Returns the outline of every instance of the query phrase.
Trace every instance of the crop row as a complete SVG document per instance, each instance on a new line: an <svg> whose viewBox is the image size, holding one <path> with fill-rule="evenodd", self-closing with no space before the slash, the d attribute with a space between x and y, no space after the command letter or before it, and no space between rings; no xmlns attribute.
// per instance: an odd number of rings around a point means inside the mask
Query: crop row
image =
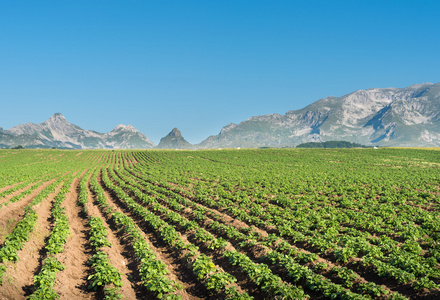
<svg viewBox="0 0 440 300"><path fill-rule="evenodd" d="M28 298L33 300L40 299L55 299L59 298L58 294L53 288L56 281L56 274L65 268L56 258L55 254L63 252L67 237L70 233L70 231L67 217L64 212L65 208L61 206L70 188L73 178L71 177L65 181L57 195L55 196L51 214L54 226L45 245L46 257L42 262L42 266L38 274L34 275L34 291Z"/></svg>
<svg viewBox="0 0 440 300"><path fill-rule="evenodd" d="M121 277L121 273L111 264L107 254L104 250L106 247L110 247L111 245L107 238L108 233L103 221L100 217L96 217L88 215L88 223L90 228L89 235L89 241L94 253L89 260L88 264L93 269L93 273L86 278L90 281L89 288L94 290L101 289L104 295L104 299L108 300L121 298L120 288L123 284ZM79 182L77 203L82 209L83 213L88 214L87 203L88 203L88 192L87 183L93 171L91 169L86 172Z"/></svg>
<svg viewBox="0 0 440 300"><path fill-rule="evenodd" d="M226 251L225 248L227 244L222 238L217 238L201 227L196 223L178 214L174 213L168 208L163 206L153 198L147 197L137 188L130 184L126 184L127 178L125 180L119 179L113 171L114 170L108 170L114 180L120 185L129 190L143 199L144 204L150 204L153 211L160 212L167 221L174 224L179 225L180 228L187 233L194 232L194 239L201 244L206 244L207 249L220 251L226 259L228 258L227 253L236 253L236 251ZM264 268L265 264L254 264L252 267L253 272L248 269L243 268L243 272L248 274L249 278L267 294L282 298L291 299L300 299L305 297L304 291L300 288L283 283L279 277L275 275L269 270ZM260 275L259 271L262 268L269 271Z"/></svg>
<svg viewBox="0 0 440 300"><path fill-rule="evenodd" d="M415 262L423 262L424 258L416 255L419 254L410 249L417 251L417 243L409 241L401 247L394 247L390 255L386 259L381 253L378 247L366 241L362 241L359 236L354 238L340 235L344 238L333 239L340 234L338 231L332 228L324 228L323 232L308 228L298 223L298 219L293 222L287 221L293 216L297 217L294 210L286 209L277 209L275 205L266 204L265 207L259 207L254 203L247 201L224 199L219 199L213 201L203 193L198 195L196 199L201 203L217 209L223 209L227 208L226 212L233 217L254 225L270 228L278 230L280 236L285 236L296 242L302 242L306 241L325 251L320 253L331 254L338 260L346 263L350 257L355 257L360 251L364 251L364 258L363 262L366 268L370 265L376 266L376 271L379 276L390 276L395 278L402 282L406 282L413 281L414 288L419 289L424 288L435 289L439 287L428 277L438 278L438 272L436 259L431 258L427 259L424 265ZM158 183L158 178L149 174L148 179L154 183ZM413 272L425 275L416 282ZM361 250L352 248L362 246ZM411 272L411 273L399 268L402 267ZM168 186L171 190L177 188ZM352 229L346 233L353 233ZM376 256L384 260L375 259ZM138 164L137 171L141 170ZM365 254L371 254L366 257Z"/></svg>
<svg viewBox="0 0 440 300"><path fill-rule="evenodd" d="M215 265L209 257L203 254L199 254L198 247L182 239L177 230L150 211L137 203L130 197L126 193L122 188L113 184L105 172L102 172L102 178L105 186L114 193L116 197L124 203L131 211L142 219L150 228L156 232L165 243L174 249L184 254L193 272L204 284L207 289L213 293L229 295L233 299L247 296L245 294L239 295L236 291L234 286L229 286L237 280L229 274L228 274ZM109 171L112 172L111 168Z"/></svg>
<svg viewBox="0 0 440 300"><path fill-rule="evenodd" d="M250 245L254 246L258 245L261 250L263 244L259 244L255 239L255 232L250 231L248 235L239 232L235 227L217 222L210 221L208 227L218 233L229 239L238 242L242 242L238 245L242 247ZM323 282L319 287L311 290L318 290L328 296L332 295L336 296L339 295L346 298L355 299L362 299L362 295L357 295L346 290L340 286L332 283L322 277L313 277L315 282ZM165 198L169 207L176 211L181 212L185 208L173 199L177 199L182 203L191 207L192 215L192 219L202 222L206 219L206 213L205 209L201 212L197 209L203 209L202 207L193 204L179 195L174 194L169 199ZM295 261L302 261L306 262L316 260L316 255L312 254L307 254L303 252L293 251L292 247L286 242L279 242L279 249L285 250L290 249L290 255L294 255L295 259L292 259L289 255L291 265ZM342 280L345 274L351 275L346 282L347 287L352 287L351 281L357 278L351 270L344 268L333 266L333 272L337 274ZM231 258L233 263L241 261L243 265L247 265L251 264L250 260L246 259L240 254L235 255L229 252L225 256ZM283 255L275 251L264 249L268 254L261 258L270 262L274 255ZM203 233L203 229L197 229L196 238L199 234L206 241L214 238L207 233ZM175 213L169 212L163 212L169 215L172 222L183 218ZM130 181L130 179L121 175L122 172L118 172L122 178L131 184L136 186L136 183ZM371 284L371 289L379 290L381 288ZM258 274L263 274L265 269L263 266L260 271L256 272ZM363 285L361 292L369 292L370 289L366 290ZM158 195L152 189L148 192ZM138 186L148 186L144 182ZM254 277L253 280L259 283L261 282ZM161 209L153 205L153 209ZM390 293L386 289L383 294ZM170 194L169 189L165 193ZM283 268L285 264L280 263ZM191 228L195 227L192 224ZM187 224L185 227L189 227ZM265 289L263 285L263 290Z"/></svg>
<svg viewBox="0 0 440 300"><path fill-rule="evenodd" d="M32 208L36 205L40 203L47 198L50 194L54 192L57 185L59 185L62 179L58 179L41 191L25 209L23 218L16 225L10 234L7 235L4 245L0 250L0 260L2 264L0 267L0 284L2 284L2 279L3 275L6 270L5 262L16 262L19 260L18 251L22 249L29 238L34 229L38 219L38 213Z"/></svg>

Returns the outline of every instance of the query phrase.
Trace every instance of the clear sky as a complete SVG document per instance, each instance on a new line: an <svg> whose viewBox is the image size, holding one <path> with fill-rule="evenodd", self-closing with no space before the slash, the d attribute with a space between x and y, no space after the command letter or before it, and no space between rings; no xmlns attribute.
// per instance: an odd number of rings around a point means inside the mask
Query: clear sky
<svg viewBox="0 0 440 300"><path fill-rule="evenodd" d="M372 0L337 1L251 0L211 1L109 1L43 1L0 0L0 126L7 129L24 122L42 123L57 111L63 113L68 121L86 129L109 133L117 124L131 124L156 143L176 126L190 143L198 143L210 135L216 134L230 122L238 123L254 116L300 109L317 100L331 95L339 96L361 89L388 87L405 87L416 83L440 81L440 1Z"/></svg>

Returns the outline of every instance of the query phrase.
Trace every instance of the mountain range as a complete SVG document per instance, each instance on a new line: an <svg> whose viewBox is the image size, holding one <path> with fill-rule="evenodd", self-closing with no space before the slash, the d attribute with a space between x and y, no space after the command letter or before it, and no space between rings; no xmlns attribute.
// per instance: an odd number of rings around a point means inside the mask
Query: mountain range
<svg viewBox="0 0 440 300"><path fill-rule="evenodd" d="M47 148L54 147L64 149L94 149L98 148L105 149L133 149L138 148L145 149L152 148L156 145L131 125L118 125L110 133L101 133L90 130L85 130L76 125L69 123L61 113L55 113L46 121L38 124L30 123L18 125L8 130L3 130L0 126L0 147L13 147L19 145L29 148Z"/></svg>
<svg viewBox="0 0 440 300"><path fill-rule="evenodd" d="M392 146L427 146L436 147L440 146L440 84L422 83L403 88L379 88L364 90L359 90L341 97L328 97L317 101L300 110L288 111L285 115L273 114L253 117L238 124L229 124L223 128L218 135L211 136L197 146L201 148L224 147L258 147L265 146L276 147L291 146L306 142L317 142L341 140L367 145Z"/></svg>
<svg viewBox="0 0 440 300"><path fill-rule="evenodd" d="M403 88L376 88L358 91L339 97L331 96L317 101L302 109L289 111L283 115L273 114L252 117L238 124L231 123L222 128L219 134L211 136L198 144L192 145L185 140L179 130L175 128L156 145L131 125L118 125L110 133L99 133L95 131L85 130L67 121L62 114L56 113L46 121L38 124L29 123L16 126L8 130L3 130L0 126L0 147L11 147L19 145L30 148L45 148L49 147L83 149L105 148L110 149L147 149L151 148L172 149L192 149L246 147L290 147L307 142L320 142L340 140L371 146L379 146L440 147L440 83L422 83Z"/></svg>

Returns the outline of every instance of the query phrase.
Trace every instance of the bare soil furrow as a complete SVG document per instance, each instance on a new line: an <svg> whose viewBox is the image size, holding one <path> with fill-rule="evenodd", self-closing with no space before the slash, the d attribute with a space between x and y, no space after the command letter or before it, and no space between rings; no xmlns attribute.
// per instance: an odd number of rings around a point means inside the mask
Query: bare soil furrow
<svg viewBox="0 0 440 300"><path fill-rule="evenodd" d="M82 217L80 209L76 204L78 195L78 186L80 179L76 177L72 184L70 190L62 204L65 209L65 213L69 221L70 230L70 234L64 247L64 251L56 255L57 259L65 266L65 269L57 273L57 282L54 288L58 293L62 299L93 299L95 294L87 289L87 271L88 269L87 262L91 256L88 243L87 234L88 231L86 219Z"/></svg>
<svg viewBox="0 0 440 300"><path fill-rule="evenodd" d="M214 218L221 223L233 227L238 230L249 228L249 225L244 222L234 219L230 216L218 210L213 209L196 202L192 198L187 196L186 199L191 201L198 207L202 207L209 213L205 216L214 215L218 217ZM310 267L312 267L318 263L324 263L328 265L327 270L331 270L333 267L341 265L340 263L336 262L336 258L332 257L332 260L328 260L329 257L324 258L317 254L319 259L314 262L306 264ZM267 247L257 244L246 252L253 257L254 260L258 261L262 259L262 254L268 251L261 251ZM359 272L356 282L358 284L365 283L368 281L363 277L365 274L357 264L355 271ZM208 225L214 221L214 220L208 217L202 225L203 228L215 236L218 237L217 233L211 230ZM253 226L252 230L258 233L263 237L266 237L270 234L266 230ZM299 245L297 249L307 254L314 253L311 248L303 245ZM191 220L192 216L192 208L187 208L182 211L184 213L181 215ZM395 287L395 282L388 280L386 288L389 290ZM321 274L332 280L333 276L329 271L322 271ZM383 279L376 276L374 281L378 284L384 284ZM229 240L234 245L238 245L238 242ZM162 204L166 205L167 203L158 199ZM372 280L370 271L368 280ZM285 279L290 280L284 276L283 276ZM170 197L165 195L164 195L164 197ZM228 238L224 236L224 238Z"/></svg>
<svg viewBox="0 0 440 300"><path fill-rule="evenodd" d="M37 224L28 241L25 245L23 249L18 252L19 261L15 264L11 263L7 263L8 268L4 277L4 283L1 287L0 292L0 298L13 300L20 299L25 299L32 292L33 284L33 276L38 273L41 266L42 256L44 249L46 237L50 234L50 212L54 198L61 188L61 184L48 198L33 207L38 215L38 219Z"/></svg>
<svg viewBox="0 0 440 300"><path fill-rule="evenodd" d="M115 211L119 211L131 217L138 225L144 233L145 237L152 249L154 249L156 255L166 263L170 279L175 280L184 288L179 293L182 299L207 299L206 290L203 286L190 270L187 268L187 264L182 256L174 251L152 233L138 217L132 214L133 213L126 209L122 203L116 204L120 201L114 198L105 188L101 181L100 183L110 206ZM183 241L187 241L186 237L182 236Z"/></svg>
<svg viewBox="0 0 440 300"><path fill-rule="evenodd" d="M180 234L185 240L190 242L198 246L205 251L203 253L209 256L213 261L213 262L219 266L225 271L237 278L236 286L241 293L243 291L251 295L256 299L262 299L261 290L251 281L247 275L234 266L231 265L228 260L223 257L221 251L214 251L207 248L205 243L200 243L195 237L195 231L193 230L189 232L178 225L174 228L176 228ZM184 211L180 212L180 214L190 220L194 219L188 207L188 211ZM228 241L228 246L226 246L225 250L233 251L237 251L233 245ZM164 220L164 221L168 221L165 215L157 212L154 213ZM172 210L166 203L166 201L158 200L163 206ZM208 223L202 225L206 231ZM218 237L217 234L210 232L214 237ZM128 192L133 198L139 200L132 194Z"/></svg>
<svg viewBox="0 0 440 300"><path fill-rule="evenodd" d="M23 218L24 214L24 208L32 202L33 198L37 195L47 186L55 181L55 179L44 183L36 189L30 194L25 196L25 197L14 203L10 203L6 206L2 207L0 211L0 244L3 244L7 235L11 232L17 223Z"/></svg>
<svg viewBox="0 0 440 300"><path fill-rule="evenodd" d="M5 186L1 188L0 189L0 193L1 193L7 190L12 188L21 183L23 182L18 182L7 186Z"/></svg>
<svg viewBox="0 0 440 300"><path fill-rule="evenodd" d="M109 227L107 223L104 223L108 230L107 240L112 244L104 249L112 265L116 268L122 273L122 277L123 285L121 288L121 293L124 299L136 299L136 284L133 280L132 270L128 268L129 263L133 261L126 255L128 251L125 251L124 247L120 242L117 236L117 232L113 230ZM105 221L109 221L107 217L103 215L96 205L93 204L93 196L89 190L89 193L88 201L85 206L87 209L87 213L89 216L98 217Z"/></svg>
<svg viewBox="0 0 440 300"><path fill-rule="evenodd" d="M27 190L33 185L36 183L34 182L33 182L22 188L15 191L11 192L11 194L6 195L0 198L0 203L4 203L8 202L11 198L18 195L23 192ZM0 211L4 209L4 207L0 209Z"/></svg>

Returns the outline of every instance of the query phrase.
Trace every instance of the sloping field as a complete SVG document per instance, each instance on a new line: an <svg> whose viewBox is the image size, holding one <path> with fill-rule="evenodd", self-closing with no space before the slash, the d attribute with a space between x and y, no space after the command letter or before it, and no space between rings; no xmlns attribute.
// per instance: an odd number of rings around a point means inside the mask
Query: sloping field
<svg viewBox="0 0 440 300"><path fill-rule="evenodd" d="M440 151L417 149L334 149L330 150L294 149L171 151L122 151L0 150L0 299L247 299L440 299Z"/></svg>

